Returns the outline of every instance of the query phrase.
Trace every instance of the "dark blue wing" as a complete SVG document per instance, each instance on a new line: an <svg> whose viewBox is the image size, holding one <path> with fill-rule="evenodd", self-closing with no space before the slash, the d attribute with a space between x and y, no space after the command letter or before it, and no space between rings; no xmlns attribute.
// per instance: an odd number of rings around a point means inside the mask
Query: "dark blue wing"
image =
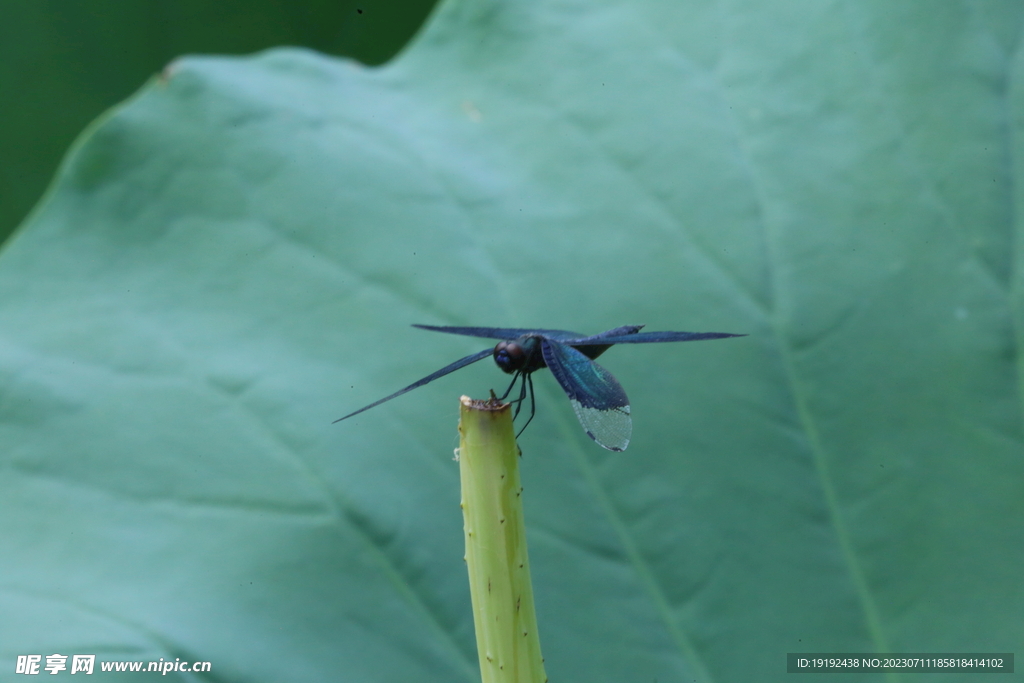
<svg viewBox="0 0 1024 683"><path fill-rule="evenodd" d="M562 340L566 343L576 346L582 346L591 341L602 344L645 343L678 342L748 336L744 334L721 333L713 332L704 333L686 332L667 332L650 332L630 333L619 335L605 336L597 335L593 337L579 340Z"/></svg>
<svg viewBox="0 0 1024 683"><path fill-rule="evenodd" d="M564 343L578 346L587 345L595 345L599 342L603 343L605 339L613 337L619 337L629 335L636 335L645 325L632 325L630 326L624 326L605 331L594 335L584 336L579 336L575 338L555 338Z"/></svg>
<svg viewBox="0 0 1024 683"><path fill-rule="evenodd" d="M542 352L545 362L568 397L585 432L597 443L608 450L623 451L628 446L632 429L629 401L622 387L608 371L576 349L553 340L542 340Z"/></svg>
<svg viewBox="0 0 1024 683"><path fill-rule="evenodd" d="M421 386L452 372L484 358L492 355L493 350L489 348L458 360L451 364L390 395L334 421L335 423L351 417Z"/></svg>
<svg viewBox="0 0 1024 683"><path fill-rule="evenodd" d="M582 337L578 333L561 330L552 330L517 328L462 327L446 326L434 326L414 324L416 328L459 335L504 340L516 339L524 335L537 334L556 339L574 339Z"/></svg>

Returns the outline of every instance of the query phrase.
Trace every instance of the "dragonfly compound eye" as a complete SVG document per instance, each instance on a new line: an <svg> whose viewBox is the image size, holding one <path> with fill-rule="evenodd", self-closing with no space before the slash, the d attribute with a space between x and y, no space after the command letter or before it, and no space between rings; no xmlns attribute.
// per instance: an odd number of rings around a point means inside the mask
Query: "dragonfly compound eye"
<svg viewBox="0 0 1024 683"><path fill-rule="evenodd" d="M526 358L526 353L522 346L515 341L501 341L495 347L493 353L495 362L501 370L508 374L513 373L522 368Z"/></svg>

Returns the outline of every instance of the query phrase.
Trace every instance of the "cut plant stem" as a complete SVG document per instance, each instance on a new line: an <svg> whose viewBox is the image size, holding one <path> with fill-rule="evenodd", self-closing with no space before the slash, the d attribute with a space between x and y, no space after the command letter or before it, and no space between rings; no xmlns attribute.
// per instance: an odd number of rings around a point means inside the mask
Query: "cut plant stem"
<svg viewBox="0 0 1024 683"><path fill-rule="evenodd" d="M510 406L495 399L475 401L465 396L461 397L459 460L467 562L479 657L483 683L545 683L547 679L543 668L529 568L519 472L519 453L515 440Z"/></svg>

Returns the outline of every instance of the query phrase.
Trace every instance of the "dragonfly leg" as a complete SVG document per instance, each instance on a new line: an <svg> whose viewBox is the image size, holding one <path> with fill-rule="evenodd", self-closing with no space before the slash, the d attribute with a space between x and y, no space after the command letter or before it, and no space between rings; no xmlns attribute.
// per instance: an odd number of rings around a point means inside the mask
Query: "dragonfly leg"
<svg viewBox="0 0 1024 683"><path fill-rule="evenodd" d="M526 391L526 385L529 384L529 395L531 403L531 413L526 422L516 435L516 439L520 436L528 425L532 420L535 414L535 398L534 389L532 381L532 375L527 374L524 380L524 385L523 390ZM519 405L523 405L521 401Z"/></svg>
<svg viewBox="0 0 1024 683"><path fill-rule="evenodd" d="M513 416L513 420L517 418L520 412L525 400L527 392L527 382L530 381L530 374L524 374L523 376L519 398L514 401L518 405Z"/></svg>
<svg viewBox="0 0 1024 683"><path fill-rule="evenodd" d="M515 385L519 378L520 373L516 372L513 377L512 381L502 396L497 399L499 400L505 400Z"/></svg>

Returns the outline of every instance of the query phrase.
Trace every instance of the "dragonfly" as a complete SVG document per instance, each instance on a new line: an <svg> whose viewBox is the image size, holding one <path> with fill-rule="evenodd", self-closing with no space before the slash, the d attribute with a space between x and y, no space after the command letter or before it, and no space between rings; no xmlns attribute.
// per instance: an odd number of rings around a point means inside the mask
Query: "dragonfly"
<svg viewBox="0 0 1024 683"><path fill-rule="evenodd" d="M513 401L517 406L513 419L517 418L528 395L531 406L530 416L520 430L521 435L536 413L532 373L547 366L569 399L579 422L588 436L605 449L621 453L628 445L632 432L629 400L624 390L612 374L594 361L613 345L694 341L746 336L742 334L711 332L641 332L643 325L622 326L589 336L565 330L414 325L420 329L457 335L500 340L496 345L460 359L394 393L340 418L333 423L343 421L487 357L491 356L502 371L514 377L500 400L505 400L520 382L520 396Z"/></svg>

